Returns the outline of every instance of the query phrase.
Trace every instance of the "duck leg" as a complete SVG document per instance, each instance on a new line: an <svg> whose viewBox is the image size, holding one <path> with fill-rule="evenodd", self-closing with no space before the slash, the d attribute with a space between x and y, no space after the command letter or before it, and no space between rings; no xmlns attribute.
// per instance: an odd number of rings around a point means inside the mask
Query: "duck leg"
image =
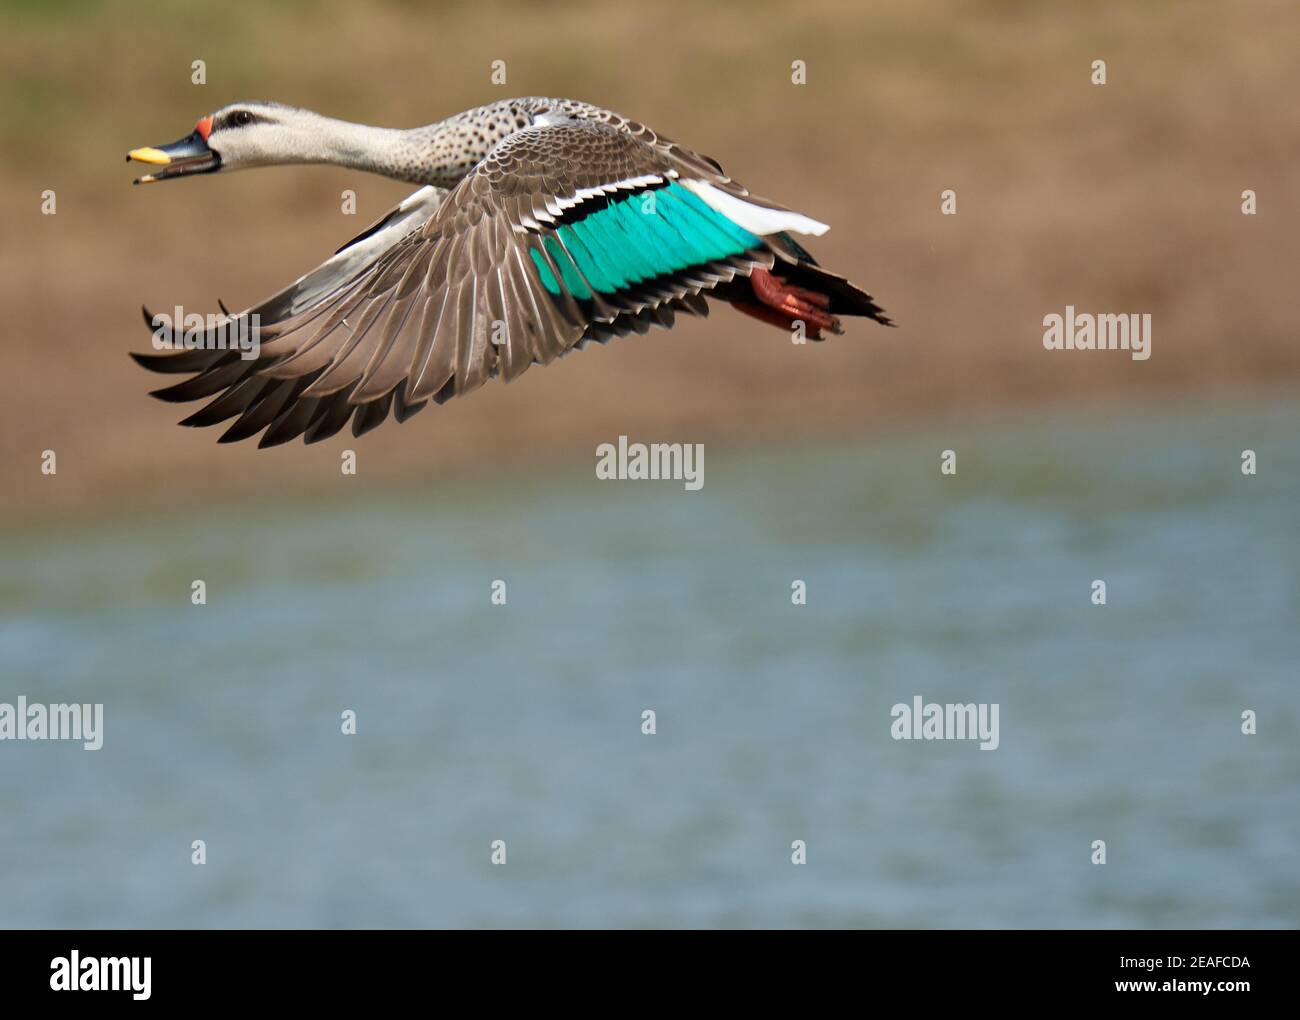
<svg viewBox="0 0 1300 1020"><path fill-rule="evenodd" d="M829 312L831 300L828 295L787 284L765 269L755 267L749 278L753 293L759 304L734 300L733 305L743 312L761 320L786 329L793 321L800 320L807 325L809 339L820 339L820 331L825 328L836 334L842 332L838 318Z"/></svg>

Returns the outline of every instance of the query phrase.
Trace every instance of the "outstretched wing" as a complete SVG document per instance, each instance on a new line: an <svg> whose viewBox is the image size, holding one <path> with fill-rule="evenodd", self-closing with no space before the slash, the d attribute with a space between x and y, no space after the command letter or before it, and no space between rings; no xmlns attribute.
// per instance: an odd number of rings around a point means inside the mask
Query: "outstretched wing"
<svg viewBox="0 0 1300 1020"><path fill-rule="evenodd" d="M194 374L192 379L152 392L155 397L170 402L187 402L221 394L218 399L180 423L192 426L213 425L251 409L255 405L267 410L277 402L288 403L280 398L281 387L268 385L261 373L268 359L244 360L237 350L225 350L216 344L221 331L238 325L240 319L264 323L270 328L323 302L358 275L370 268L388 249L428 221L448 194L447 189L426 186L415 192L336 251L331 258L264 301L217 324L191 349L166 353L131 353L133 360L152 371L168 374ZM286 441L303 432L287 420L277 423ZM143 317L152 331L158 322L145 308ZM341 398L336 413L345 405L349 415L355 410Z"/></svg>
<svg viewBox="0 0 1300 1020"><path fill-rule="evenodd" d="M400 421L428 403L472 391L494 376L512 380L534 363L547 363L591 338L600 341L654 324L671 325L675 311L708 314L702 294L791 255L779 232L789 229L818 232L822 225L750 195L720 174L710 160L606 122L566 119L526 128L506 138L417 226L399 239L395 234L419 213L395 211L335 257L355 252L347 266L333 260L254 310L261 314L260 355L252 362L226 351L195 351L139 358L149 369L198 373L156 395L169 400L217 398L182 424L210 425L236 417L220 441L245 439L265 429L260 445L273 445L304 435L308 443L329 437L352 418L356 436L381 423L393 409Z"/></svg>

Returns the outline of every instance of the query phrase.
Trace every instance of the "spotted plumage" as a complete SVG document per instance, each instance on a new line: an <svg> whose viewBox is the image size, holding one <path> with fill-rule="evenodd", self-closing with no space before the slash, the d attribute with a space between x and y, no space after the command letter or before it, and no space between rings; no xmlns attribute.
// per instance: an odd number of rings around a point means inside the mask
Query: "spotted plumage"
<svg viewBox="0 0 1300 1020"><path fill-rule="evenodd" d="M236 103L199 122L208 128L170 146L133 152L130 157L164 166L143 180L274 163L330 162L372 171L424 186L320 266L271 298L229 319L225 325L258 316L261 348L253 361L219 347L133 356L148 369L191 376L154 394L167 401L213 400L182 423L207 426L234 419L220 441L235 441L262 433L260 445L327 439L349 422L358 436L393 414L402 421L427 404L470 392L495 376L507 380L591 342L672 324L676 313L707 315L707 296L785 328L800 320L812 340L840 330L839 315L861 315L889 324L869 294L819 267L791 234L824 232L825 225L754 195L725 175L717 163L619 115L576 100L533 98L500 101L409 132L365 127L274 104Z"/></svg>

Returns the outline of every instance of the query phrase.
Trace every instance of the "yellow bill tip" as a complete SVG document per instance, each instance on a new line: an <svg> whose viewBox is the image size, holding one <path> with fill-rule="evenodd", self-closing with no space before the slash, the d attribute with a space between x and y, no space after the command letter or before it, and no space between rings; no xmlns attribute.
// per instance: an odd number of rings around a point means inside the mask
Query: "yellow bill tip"
<svg viewBox="0 0 1300 1020"><path fill-rule="evenodd" d="M157 165L168 165L172 159L164 152L159 149L150 147L133 149L127 154L129 159L145 163Z"/></svg>

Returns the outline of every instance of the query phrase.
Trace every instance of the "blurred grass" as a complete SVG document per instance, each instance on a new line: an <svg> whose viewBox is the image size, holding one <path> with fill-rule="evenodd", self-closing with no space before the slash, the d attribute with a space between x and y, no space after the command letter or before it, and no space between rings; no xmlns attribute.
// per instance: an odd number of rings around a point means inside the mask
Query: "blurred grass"
<svg viewBox="0 0 1300 1020"><path fill-rule="evenodd" d="M0 54L7 72L0 93L0 141L19 151L41 138L52 158L91 169L99 147L121 148L122 119L137 111L152 123L164 116L183 122L234 98L277 98L290 103L312 103L344 117L415 124L506 94L614 94L626 104L669 98L680 108L762 102L802 109L802 93L789 87L789 61L801 55L811 61L810 84L822 100L834 93L828 112L888 113L888 91L919 86L972 87L1007 96L1060 67L1059 51L1042 45L1018 52L988 43L995 36L1043 38L1069 33L1078 49L1115 42L1105 26L1127 4L1000 2L964 5L925 2L854 8L834 3L722 2L704 6L671 2L648 7L602 3L545 4L495 1L433 5L405 0L359 4L332 0L280 0L202 5L181 0L140 3L4 0ZM506 59L511 79L504 89L488 84L489 65L494 59ZM190 61L206 60L207 86L190 84ZM1148 22L1176 5L1153 1L1138 16ZM110 94L119 103L112 118L91 115Z"/></svg>
<svg viewBox="0 0 1300 1020"><path fill-rule="evenodd" d="M132 190L124 150L179 138L201 115L238 98L270 98L369 123L413 127L507 95L563 95L602 103L714 157L748 186L834 225L812 248L822 262L871 290L902 326L894 332L852 323L848 336L802 349L730 312L584 355L381 430L363 440L367 471L429 475L456 463L552 455L569 460L616 433L761 441L764 435L861 429L888 417L975 413L1012 405L1112 398L1146 402L1178 393L1294 384L1300 369L1290 298L1299 251L1294 167L1300 159L1299 5L1271 0L1155 2L893 0L874 4L753 2L624 4L346 2L326 0L207 4L6 0L0 13L0 301L7 310L0 395L0 502L19 507L77 507L94 498L209 487L263 489L337 475L337 449L354 441L270 451L215 446L215 434L174 428L182 412L144 397L153 384L124 355L142 345L138 303L214 308L216 295L247 305L310 267L411 189L331 168L285 168ZM1041 316L1065 306L1154 313L1154 358L1140 365L1118 355L1048 354L1041 349ZM56 483L35 470L44 448L62 457ZM1239 215L1242 188L1259 191L1260 216ZM939 216L939 191L958 190L958 216ZM357 190L358 216L339 215L339 190ZM1106 58L1110 84L1090 86L1088 66ZM58 216L38 214L43 189L58 191ZM807 61L808 85L790 85L793 59ZM192 60L207 62L207 85L190 84ZM508 83L490 83L492 61L506 60Z"/></svg>

